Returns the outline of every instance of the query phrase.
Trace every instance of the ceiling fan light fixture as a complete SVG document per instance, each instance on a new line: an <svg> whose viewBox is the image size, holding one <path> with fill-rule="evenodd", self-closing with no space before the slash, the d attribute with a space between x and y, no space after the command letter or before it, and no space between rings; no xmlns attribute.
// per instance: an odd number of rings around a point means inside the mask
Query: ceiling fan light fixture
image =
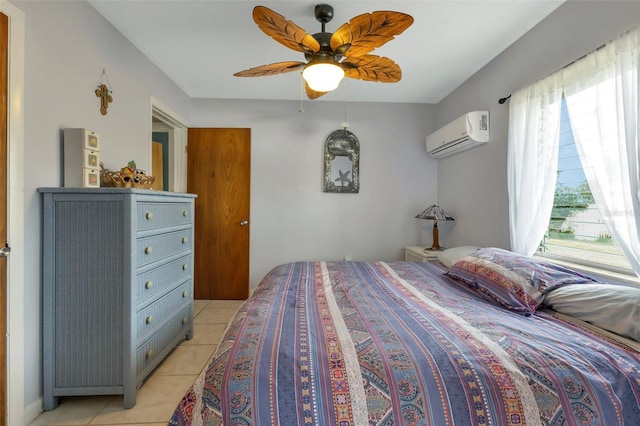
<svg viewBox="0 0 640 426"><path fill-rule="evenodd" d="M304 54L306 62L296 61L284 61L253 67L233 74L238 77L255 77L279 74L302 70L307 97L313 100L337 88L344 77L369 81L389 83L399 81L402 75L400 67L391 59L369 53L391 40L408 28L414 21L412 17L404 13L386 10L363 13L354 17L348 22L342 25L333 33L326 32L324 25L333 19L333 9L330 5L320 4L315 7L315 17L321 24L321 33L310 34L288 19L264 6L255 6L253 10L253 20L263 32L285 47Z"/></svg>
<svg viewBox="0 0 640 426"><path fill-rule="evenodd" d="M317 92L329 92L335 90L339 85L345 74L344 69L338 64L330 62L312 62L305 67L302 73L303 77L311 89Z"/></svg>

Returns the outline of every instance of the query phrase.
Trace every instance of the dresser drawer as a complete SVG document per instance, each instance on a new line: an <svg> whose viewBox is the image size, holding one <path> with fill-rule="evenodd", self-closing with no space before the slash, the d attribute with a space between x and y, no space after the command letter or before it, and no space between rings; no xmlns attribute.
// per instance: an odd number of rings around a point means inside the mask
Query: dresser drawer
<svg viewBox="0 0 640 426"><path fill-rule="evenodd" d="M192 238L192 228L182 230L140 238L136 242L136 251L135 255L138 267L146 265L171 255L190 250L192 246L191 240ZM184 266L189 269L189 263Z"/></svg>
<svg viewBox="0 0 640 426"><path fill-rule="evenodd" d="M187 281L166 295L147 307L138 312L136 316L136 342L140 342L160 327L183 306L191 301L191 281Z"/></svg>
<svg viewBox="0 0 640 426"><path fill-rule="evenodd" d="M159 358L164 356L163 351L171 350L171 342L179 336L186 336L191 329L192 325L192 307L190 305L177 315L167 324L162 328L149 340L137 349L136 354L136 375L139 376L147 369L155 368L155 361ZM146 377L146 374L141 375Z"/></svg>
<svg viewBox="0 0 640 426"><path fill-rule="evenodd" d="M99 142L99 136L97 133L86 130L83 130L82 132L84 143L84 148L92 150L97 151L100 149Z"/></svg>
<svg viewBox="0 0 640 426"><path fill-rule="evenodd" d="M83 183L85 188L100 188L100 171L97 169L83 168Z"/></svg>
<svg viewBox="0 0 640 426"><path fill-rule="evenodd" d="M193 220L191 203L177 203L139 202L137 205L137 226L138 230L146 230L158 228L191 224Z"/></svg>
<svg viewBox="0 0 640 426"><path fill-rule="evenodd" d="M84 157L84 167L87 168L95 169L99 169L100 158L99 155L99 151L94 151L85 149L83 157Z"/></svg>
<svg viewBox="0 0 640 426"><path fill-rule="evenodd" d="M137 276L136 281L137 301L139 306L152 297L175 285L176 284L185 280L191 276L191 271L189 267L184 267L185 264L190 265L192 261L191 253Z"/></svg>

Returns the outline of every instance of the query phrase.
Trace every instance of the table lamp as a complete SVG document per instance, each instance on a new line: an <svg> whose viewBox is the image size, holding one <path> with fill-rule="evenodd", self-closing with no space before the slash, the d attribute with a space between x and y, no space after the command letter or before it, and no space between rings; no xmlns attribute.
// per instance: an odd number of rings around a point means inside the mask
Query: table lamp
<svg viewBox="0 0 640 426"><path fill-rule="evenodd" d="M438 237L438 229L437 224L438 220L445 221L451 221L456 220L440 207L434 204L428 207L421 213L414 218L434 220L433 233L433 243L431 247L425 249L425 251L436 250L444 250L444 247L439 246Z"/></svg>

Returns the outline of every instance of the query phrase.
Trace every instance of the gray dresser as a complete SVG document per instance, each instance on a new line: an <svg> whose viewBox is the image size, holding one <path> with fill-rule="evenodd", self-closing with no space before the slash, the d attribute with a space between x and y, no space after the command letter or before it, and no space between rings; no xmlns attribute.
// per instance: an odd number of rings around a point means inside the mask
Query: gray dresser
<svg viewBox="0 0 640 426"><path fill-rule="evenodd" d="M43 198L43 361L44 410L56 408L59 396L123 394L125 409L135 406L137 390L149 374L179 342L192 337L193 309L193 265L194 195L121 188L40 188Z"/></svg>

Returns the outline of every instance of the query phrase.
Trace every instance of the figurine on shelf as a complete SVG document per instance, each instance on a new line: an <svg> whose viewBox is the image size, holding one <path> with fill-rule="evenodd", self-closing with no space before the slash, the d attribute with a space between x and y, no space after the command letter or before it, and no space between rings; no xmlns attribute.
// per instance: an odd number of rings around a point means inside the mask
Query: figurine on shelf
<svg viewBox="0 0 640 426"><path fill-rule="evenodd" d="M132 176L136 174L145 174L145 172L136 168L137 167L135 161L132 160L128 162L126 166L121 168L121 172L126 175Z"/></svg>

